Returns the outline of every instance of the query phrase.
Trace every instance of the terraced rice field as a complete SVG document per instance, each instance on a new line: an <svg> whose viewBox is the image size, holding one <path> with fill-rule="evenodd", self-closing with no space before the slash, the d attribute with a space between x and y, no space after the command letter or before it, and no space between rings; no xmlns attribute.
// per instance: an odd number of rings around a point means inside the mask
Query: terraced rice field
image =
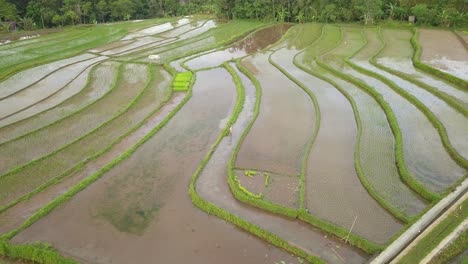
<svg viewBox="0 0 468 264"><path fill-rule="evenodd" d="M131 22L67 30L28 40L11 42L0 47L0 262L25 263L31 260L42 263L152 263L156 259L162 263L367 263L412 225L420 216L468 176L468 90L463 85L466 56L462 38L449 31L312 24L289 24L236 20L225 22L201 16ZM423 67L440 68L441 74ZM420 256L406 257L418 261Z"/></svg>

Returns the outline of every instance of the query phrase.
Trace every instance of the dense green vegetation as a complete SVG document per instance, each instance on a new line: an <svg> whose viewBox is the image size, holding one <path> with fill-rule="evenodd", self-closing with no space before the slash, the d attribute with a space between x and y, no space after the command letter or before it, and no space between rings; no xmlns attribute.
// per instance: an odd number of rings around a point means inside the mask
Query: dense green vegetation
<svg viewBox="0 0 468 264"><path fill-rule="evenodd" d="M348 1L338 0L324 0L320 1L302 0L196 0L187 1L167 0L66 0L62 1L42 0L0 0L0 21L17 21L20 28L28 30L36 28L114 21L169 16L176 16L200 13L207 13L216 14L220 17L231 19L236 18L261 19L294 22L345 22L362 21L366 24L372 24L381 19L392 21L407 21L409 16L415 16L418 24L437 26L454 27L466 26L468 22L468 5L462 0L439 1L431 0L357 0ZM5 23L3 27L3 31L8 31L9 25Z"/></svg>

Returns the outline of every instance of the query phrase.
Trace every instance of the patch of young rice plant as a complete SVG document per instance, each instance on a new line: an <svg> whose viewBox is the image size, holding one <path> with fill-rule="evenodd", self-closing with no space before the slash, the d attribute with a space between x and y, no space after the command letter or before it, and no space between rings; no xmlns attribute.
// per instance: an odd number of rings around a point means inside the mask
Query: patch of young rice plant
<svg viewBox="0 0 468 264"><path fill-rule="evenodd" d="M303 54L301 54L300 60L307 64L311 63L314 59L314 58L336 46L340 41L341 32L339 27L331 25L324 25L322 31L320 38L320 42L312 47L307 48Z"/></svg>
<svg viewBox="0 0 468 264"><path fill-rule="evenodd" d="M117 77L119 63L113 62L105 62L95 66L95 68L91 71L87 85L81 92L59 105L53 108L24 120L5 126L7 119L0 121L0 142L2 143L24 135L25 134L51 124L63 118L83 109L101 98L110 91Z"/></svg>
<svg viewBox="0 0 468 264"><path fill-rule="evenodd" d="M120 78L116 88L99 102L79 113L38 131L27 136L0 146L0 156L3 161L1 165L3 170L28 163L32 160L41 158L42 156L53 152L93 131L107 121L122 113L134 99L143 89L148 79L146 67L142 65L129 64L122 67L122 78ZM42 172L36 171L35 173L44 174L50 170L56 170L68 159L64 157L51 165L43 168ZM20 170L16 170L12 175L5 177L1 176L0 180L7 179L14 179L13 175L17 173L34 173L33 167L35 166L28 166ZM68 154L73 158L73 153ZM16 153L16 155L11 155L11 153Z"/></svg>

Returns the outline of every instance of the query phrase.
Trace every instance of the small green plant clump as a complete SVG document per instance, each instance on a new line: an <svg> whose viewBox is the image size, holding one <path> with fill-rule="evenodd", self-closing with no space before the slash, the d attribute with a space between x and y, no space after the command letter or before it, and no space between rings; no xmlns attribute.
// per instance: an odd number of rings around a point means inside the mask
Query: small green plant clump
<svg viewBox="0 0 468 264"><path fill-rule="evenodd" d="M245 170L244 173L245 176L252 177L256 175L257 173L256 171L252 170Z"/></svg>
<svg viewBox="0 0 468 264"><path fill-rule="evenodd" d="M188 71L189 72L178 73L174 79L173 84L173 90L176 91L187 91L189 87L193 76L192 72Z"/></svg>
<svg viewBox="0 0 468 264"><path fill-rule="evenodd" d="M265 187L268 187L269 185L270 177L269 173L265 172L264 174L265 178Z"/></svg>

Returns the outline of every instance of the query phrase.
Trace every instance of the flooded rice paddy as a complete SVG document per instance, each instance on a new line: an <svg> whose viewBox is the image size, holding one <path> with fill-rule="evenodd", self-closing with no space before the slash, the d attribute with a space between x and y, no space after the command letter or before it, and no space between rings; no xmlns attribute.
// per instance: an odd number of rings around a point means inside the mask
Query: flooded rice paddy
<svg viewBox="0 0 468 264"><path fill-rule="evenodd" d="M454 156L468 159L467 120L468 92L413 67L412 31L305 23L300 25L236 20L224 23L208 18L186 17L147 25L131 31L124 37L67 58L25 68L0 81L0 235L15 231L9 242L15 244L47 243L65 257L84 263L148 263L155 259L163 263L304 263L304 259L290 253L291 247L303 257L318 258L327 263L367 263L373 256L369 247L383 247L409 225L407 220L416 217L431 205L421 192L412 188L401 174L403 169L428 192L443 195L468 174L466 165ZM421 60L448 73L465 79L466 50L456 32L420 29L419 40L423 52ZM27 61L47 52L63 50L52 33L43 37L1 45L0 53L5 68L16 64L15 54ZM193 74L188 92L173 92L171 72L184 72L190 70ZM79 37L64 33L63 44L77 41L84 45L92 38L84 30ZM270 208L279 208L295 215L289 218ZM244 192L250 203L238 200L236 192ZM353 233L349 244L340 234ZM230 176L237 177L239 184L229 185ZM304 215L318 220L304 221ZM189 184L194 187L190 197ZM448 152L451 147L457 155Z"/></svg>

